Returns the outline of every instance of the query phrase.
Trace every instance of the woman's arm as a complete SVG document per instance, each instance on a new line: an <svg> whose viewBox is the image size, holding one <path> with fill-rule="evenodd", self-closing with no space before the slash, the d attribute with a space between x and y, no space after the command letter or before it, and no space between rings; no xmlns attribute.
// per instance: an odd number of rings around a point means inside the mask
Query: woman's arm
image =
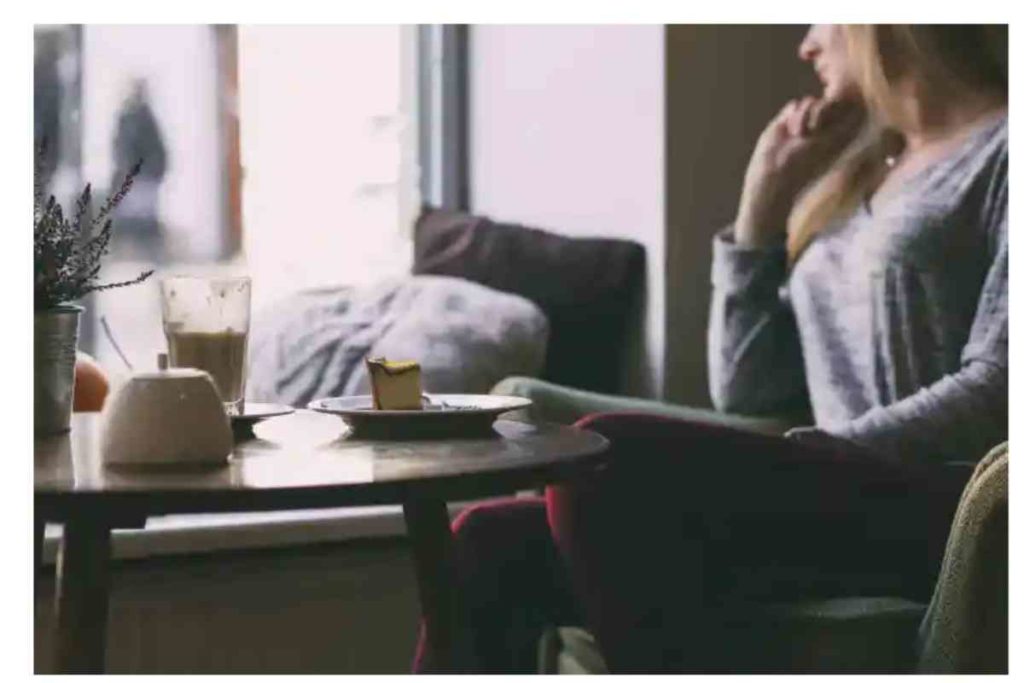
<svg viewBox="0 0 1024 683"><path fill-rule="evenodd" d="M789 412L807 407L807 395L800 342L792 310L779 294L786 277L786 257L784 246L757 248L737 246L728 231L716 236L713 246L712 279L713 287L708 337L709 386L713 404L719 411L751 415Z"/></svg>
<svg viewBox="0 0 1024 683"><path fill-rule="evenodd" d="M708 342L708 361L711 399L718 410L744 414L780 413L806 409L807 398L801 350L795 320L788 304L779 295L787 275L785 245L786 223L798 192L835 157L859 127L863 112L858 104L807 97L789 102L763 130L748 164L736 222L732 229L717 236L713 244L712 295Z"/></svg>
<svg viewBox="0 0 1024 683"><path fill-rule="evenodd" d="M799 193L832 162L853 137L863 121L864 109L859 102L828 100L810 96L788 102L768 124L760 135L747 166L734 231L736 245L752 248L772 246L785 241L787 220Z"/></svg>
<svg viewBox="0 0 1024 683"><path fill-rule="evenodd" d="M871 410L846 425L828 431L836 436L845 438L900 459L933 461L974 460L982 457L989 449L1007 439L1008 428L1008 250L1004 240L1000 251L992 265L984 286L968 343L961 356L961 369L893 404Z"/></svg>
<svg viewBox="0 0 1024 683"><path fill-rule="evenodd" d="M833 435L851 440L895 458L922 461L978 460L990 449L1008 438L1008 275L1009 263L1006 213L1008 188L1006 177L1009 157L1005 154L994 176L987 213L982 219L987 226L991 259L967 342L961 354L961 369L891 405L871 410L847 424L830 430Z"/></svg>

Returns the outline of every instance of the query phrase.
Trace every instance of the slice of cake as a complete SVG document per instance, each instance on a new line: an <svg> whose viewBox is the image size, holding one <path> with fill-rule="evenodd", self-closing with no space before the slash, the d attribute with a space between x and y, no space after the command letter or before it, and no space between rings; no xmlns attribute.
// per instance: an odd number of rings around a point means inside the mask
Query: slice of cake
<svg viewBox="0 0 1024 683"><path fill-rule="evenodd" d="M367 358L366 362L372 390L374 410L422 410L422 395L419 364L414 361L389 361L381 356L380 358Z"/></svg>

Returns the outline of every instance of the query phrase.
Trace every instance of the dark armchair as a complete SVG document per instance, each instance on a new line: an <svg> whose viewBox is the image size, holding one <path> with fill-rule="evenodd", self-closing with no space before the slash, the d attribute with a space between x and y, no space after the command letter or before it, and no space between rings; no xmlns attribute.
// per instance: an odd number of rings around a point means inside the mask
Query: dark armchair
<svg viewBox="0 0 1024 683"><path fill-rule="evenodd" d="M1008 566L1007 552L1008 446L1002 443L978 463L962 495L948 541L942 567L930 606L891 596L850 597L789 604L755 605L727 617L728 650L736 655L731 665L737 673L1003 673L1007 672ZM564 387L533 378L511 377L494 386L493 393L528 397L534 402L523 418L570 424L590 413L632 411L694 420L769 433L781 433L792 426L806 422L806 417L750 418L649 400L614 396ZM539 646L539 670L543 673L607 673L606 666L594 638L582 628L551 626L544 635Z"/></svg>
<svg viewBox="0 0 1024 683"><path fill-rule="evenodd" d="M754 606L736 617L727 648L735 654L735 673L912 673L953 674L1008 673L1008 447L1005 443L992 451L978 464L961 497L931 602L929 606L894 597L867 597L820 600L795 604ZM544 633L539 648L540 673L608 673L594 637L581 628L553 626Z"/></svg>

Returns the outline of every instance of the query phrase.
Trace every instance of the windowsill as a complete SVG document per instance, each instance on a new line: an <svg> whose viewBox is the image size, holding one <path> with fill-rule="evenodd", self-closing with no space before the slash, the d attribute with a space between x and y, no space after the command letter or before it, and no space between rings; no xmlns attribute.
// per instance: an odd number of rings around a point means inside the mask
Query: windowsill
<svg viewBox="0 0 1024 683"><path fill-rule="evenodd" d="M294 546L369 538L403 537L406 532L401 505L385 505L369 507L302 510L292 511L172 515L149 518L144 529L114 529L112 541L112 554L115 559L132 559L171 555L201 554L246 549ZM44 565L54 564L62 532L60 525L46 525L42 559ZM472 502L449 503L450 516L457 513Z"/></svg>

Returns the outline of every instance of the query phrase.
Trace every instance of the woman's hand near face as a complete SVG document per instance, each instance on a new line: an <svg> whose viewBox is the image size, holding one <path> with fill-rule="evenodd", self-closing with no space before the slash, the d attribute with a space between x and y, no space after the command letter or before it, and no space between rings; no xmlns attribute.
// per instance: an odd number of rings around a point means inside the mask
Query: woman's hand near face
<svg viewBox="0 0 1024 683"><path fill-rule="evenodd" d="M747 168L735 229L735 238L738 245L756 247L779 243L785 239L785 226L794 202L800 191L829 165L854 136L863 119L864 113L861 104L849 101L829 100L808 96L787 103L761 134Z"/></svg>

